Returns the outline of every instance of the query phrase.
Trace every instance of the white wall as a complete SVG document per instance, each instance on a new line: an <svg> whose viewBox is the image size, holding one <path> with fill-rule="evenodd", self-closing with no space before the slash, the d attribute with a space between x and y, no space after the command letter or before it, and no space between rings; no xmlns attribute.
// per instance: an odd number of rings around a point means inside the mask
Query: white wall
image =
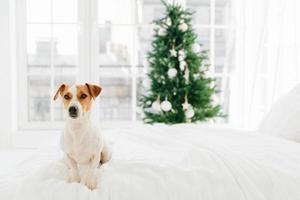
<svg viewBox="0 0 300 200"><path fill-rule="evenodd" d="M1 0L0 3L0 64L0 123L0 148L7 148L11 146L11 142L12 128L13 127L12 120L13 114L12 116L13 108L12 110L13 100L12 95L13 95L12 91L13 85L13 76L12 69L13 71L12 53L13 49L10 48L10 44L14 38L12 32L13 30L12 21L15 17L10 17L12 13L11 14L12 9L13 1L5 0Z"/></svg>

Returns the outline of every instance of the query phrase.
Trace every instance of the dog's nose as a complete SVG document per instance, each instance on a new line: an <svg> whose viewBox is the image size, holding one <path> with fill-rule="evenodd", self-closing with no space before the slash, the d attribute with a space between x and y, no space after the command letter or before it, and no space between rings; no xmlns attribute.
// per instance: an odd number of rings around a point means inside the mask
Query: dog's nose
<svg viewBox="0 0 300 200"><path fill-rule="evenodd" d="M74 118L76 118L78 114L78 107L76 106L71 106L69 109L69 115Z"/></svg>

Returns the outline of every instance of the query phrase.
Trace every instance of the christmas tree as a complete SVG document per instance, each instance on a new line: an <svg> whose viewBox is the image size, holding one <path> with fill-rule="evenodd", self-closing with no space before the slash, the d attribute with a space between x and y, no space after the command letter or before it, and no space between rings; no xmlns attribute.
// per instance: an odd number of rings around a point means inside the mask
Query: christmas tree
<svg viewBox="0 0 300 200"><path fill-rule="evenodd" d="M221 116L220 111L220 105L213 104L213 95L217 92L214 83L214 79L207 76L209 65L207 64L208 60L208 52L201 49L201 45L198 43L197 36L192 27L192 13L178 4L168 4L163 1L163 3L166 7L166 12L164 17L155 21L155 32L152 44L152 51L148 52L149 71L148 75L150 88L148 92L141 97L141 105L143 109L145 123L151 123L160 122L169 124L189 122L204 121L210 118Z"/></svg>

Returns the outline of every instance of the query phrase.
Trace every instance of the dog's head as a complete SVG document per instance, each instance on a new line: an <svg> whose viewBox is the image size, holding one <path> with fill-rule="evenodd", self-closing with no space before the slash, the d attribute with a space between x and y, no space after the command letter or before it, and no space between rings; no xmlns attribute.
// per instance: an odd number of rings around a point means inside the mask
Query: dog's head
<svg viewBox="0 0 300 200"><path fill-rule="evenodd" d="M66 84L61 84L54 96L54 100L56 100L59 96L60 95L62 99L65 115L71 119L78 119L83 118L87 116L91 109L92 104L92 100L93 100L100 94L101 90L102 90L100 86L86 83L85 85L78 85L70 86Z"/></svg>

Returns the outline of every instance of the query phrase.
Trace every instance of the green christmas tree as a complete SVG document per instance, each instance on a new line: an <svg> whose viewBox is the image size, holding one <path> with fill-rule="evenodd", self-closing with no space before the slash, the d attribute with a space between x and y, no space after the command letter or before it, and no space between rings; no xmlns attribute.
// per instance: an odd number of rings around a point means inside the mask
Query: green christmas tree
<svg viewBox="0 0 300 200"><path fill-rule="evenodd" d="M148 53L148 60L150 68L148 75L150 88L148 92L141 97L141 104L144 114L144 122L149 123L161 122L169 124L189 122L204 121L210 118L221 116L220 105L214 105L212 97L217 92L214 83L214 79L207 76L208 66L208 52L201 49L201 45L198 43L197 36L192 27L192 13L188 10L177 4L168 4L162 1L166 8L166 12L164 17L155 21L155 32L152 44L153 50Z"/></svg>

